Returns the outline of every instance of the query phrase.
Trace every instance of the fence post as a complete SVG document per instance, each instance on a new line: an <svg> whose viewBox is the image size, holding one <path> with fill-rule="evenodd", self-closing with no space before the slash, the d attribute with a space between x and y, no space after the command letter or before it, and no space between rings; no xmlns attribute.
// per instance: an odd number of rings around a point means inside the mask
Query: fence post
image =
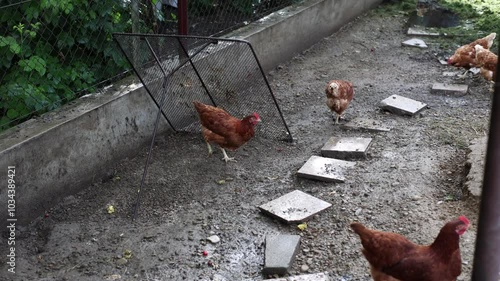
<svg viewBox="0 0 500 281"><path fill-rule="evenodd" d="M178 34L181 35L187 35L188 33L188 11L187 4L188 6L187 0L179 0L178 3L178 17L179 21L178 28Z"/></svg>
<svg viewBox="0 0 500 281"><path fill-rule="evenodd" d="M495 89L495 95L493 95L492 107L490 117L490 125L485 167L479 219L476 240L476 248L474 258L472 277L472 281L498 281L500 277L500 210L499 206L500 196L500 172L499 174L500 163L500 67L497 66Z"/></svg>

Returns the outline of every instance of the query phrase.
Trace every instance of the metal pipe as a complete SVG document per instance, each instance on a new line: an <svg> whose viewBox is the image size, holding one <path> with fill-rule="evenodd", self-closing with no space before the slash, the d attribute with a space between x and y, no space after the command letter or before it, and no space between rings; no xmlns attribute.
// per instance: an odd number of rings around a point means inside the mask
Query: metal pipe
<svg viewBox="0 0 500 281"><path fill-rule="evenodd" d="M500 280L500 183L500 70L497 64L496 82L495 85L495 93L493 97L490 121L489 135L484 175L477 235L472 276L472 281L496 281Z"/></svg>
<svg viewBox="0 0 500 281"><path fill-rule="evenodd" d="M187 35L188 33L188 11L187 4L188 6L187 0L179 0L178 3L178 21L179 19L178 26L178 35Z"/></svg>

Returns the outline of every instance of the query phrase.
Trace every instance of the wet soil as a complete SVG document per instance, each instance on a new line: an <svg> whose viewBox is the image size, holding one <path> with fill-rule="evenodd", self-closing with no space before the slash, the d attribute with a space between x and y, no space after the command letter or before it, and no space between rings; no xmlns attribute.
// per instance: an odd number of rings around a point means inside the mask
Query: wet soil
<svg viewBox="0 0 500 281"><path fill-rule="evenodd" d="M259 280L267 278L262 273L265 236L271 234L297 234L302 236L300 251L289 275L328 271L334 280L370 280L367 263L360 251L360 242L348 227L352 221L359 221L373 228L401 233L421 245L431 243L445 222L464 214L473 225L461 239L463 270L459 280L470 280L478 214L478 199L469 195L462 185L469 168L465 165L469 141L487 133L491 99L489 84L480 77L470 75L464 80L443 76L441 72L456 70L439 64L438 59L451 54L454 50L441 50L433 39L424 38L431 48L425 49L402 47L401 42L408 39L405 33L406 15L386 15L371 11L269 73L268 77L295 139L293 144L256 137L238 151L230 153L238 162L223 163L219 150L208 158L205 144L199 134L183 133L161 135L157 137L137 219L132 223L130 216L142 174L148 147L143 147L135 158L127 159L109 168L109 178L96 182L81 192L65 199L27 226L18 230L17 267L15 276L6 275L4 280ZM327 183L297 178L295 173L311 155L320 155L320 149L331 136L373 137L373 142L366 159L357 160L357 165L347 174L345 183ZM332 207L312 218L304 231L273 219L259 212L257 206L297 189L332 203ZM392 127L392 131L377 133L346 129L334 123L332 116L325 104L324 87L330 79L344 79L355 83L355 96L341 123L360 117L371 118ZM395 115L379 110L378 103L394 93L426 103L429 107L413 117ZM469 94L459 97L430 94L433 82L465 83L470 86ZM218 235L222 241L214 245L205 240L210 235ZM110 215L106 210L111 204L116 211ZM6 272L4 261L0 272Z"/></svg>

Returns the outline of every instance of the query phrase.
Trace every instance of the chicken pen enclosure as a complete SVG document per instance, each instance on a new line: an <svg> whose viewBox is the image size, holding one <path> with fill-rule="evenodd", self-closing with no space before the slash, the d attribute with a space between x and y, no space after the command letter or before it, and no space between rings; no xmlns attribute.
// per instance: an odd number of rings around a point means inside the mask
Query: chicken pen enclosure
<svg viewBox="0 0 500 281"><path fill-rule="evenodd" d="M256 129L256 136L266 138L291 142L293 139L279 106L251 44L247 41L221 38L172 35L138 34L114 33L114 38L157 107L158 111L148 157L146 162L134 212L134 219L140 202L140 196L146 175L159 120L163 116L173 131L198 132L202 130L193 101L197 101L222 108L235 117L242 118L254 112L258 113L262 121Z"/></svg>
<svg viewBox="0 0 500 281"><path fill-rule="evenodd" d="M161 111L162 115L174 131L196 132L200 130L200 126L197 113L193 105L193 101L197 101L226 109L231 115L241 118L256 111L263 121L256 129L256 136L286 141L292 141L292 137L275 97L253 49L248 41L217 38L170 35L138 34L114 33L114 37L150 96Z"/></svg>

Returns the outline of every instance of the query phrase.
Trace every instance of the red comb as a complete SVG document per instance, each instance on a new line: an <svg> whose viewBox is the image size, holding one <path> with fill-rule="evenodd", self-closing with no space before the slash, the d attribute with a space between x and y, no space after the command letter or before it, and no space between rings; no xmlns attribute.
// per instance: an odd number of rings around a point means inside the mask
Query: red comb
<svg viewBox="0 0 500 281"><path fill-rule="evenodd" d="M470 223L468 219L464 216L460 216L458 219L468 226Z"/></svg>
<svg viewBox="0 0 500 281"><path fill-rule="evenodd" d="M255 111L253 114L255 118L260 120L260 118L259 113L258 115Z"/></svg>

